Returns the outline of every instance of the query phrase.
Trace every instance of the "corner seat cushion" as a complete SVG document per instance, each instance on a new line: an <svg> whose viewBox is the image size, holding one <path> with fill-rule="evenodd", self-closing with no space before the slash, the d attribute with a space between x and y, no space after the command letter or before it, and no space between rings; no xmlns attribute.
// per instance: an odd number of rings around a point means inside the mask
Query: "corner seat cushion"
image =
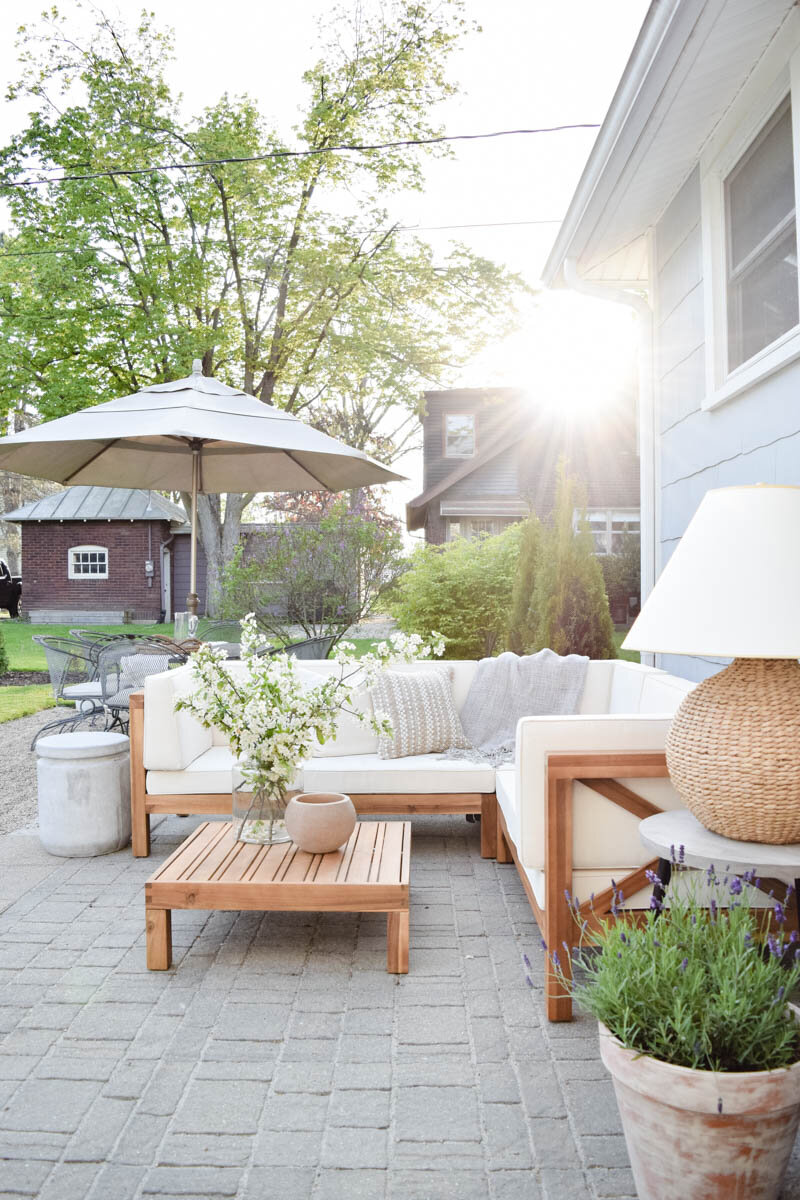
<svg viewBox="0 0 800 1200"><path fill-rule="evenodd" d="M411 756L383 761L375 754L342 756L312 760L305 764L303 774L305 791L337 791L349 794L437 794L495 792L495 771L493 767L459 759L450 760L434 754Z"/></svg>
<svg viewBox="0 0 800 1200"><path fill-rule="evenodd" d="M518 803L518 791L516 785L516 773L514 765L500 768L496 772L496 788L497 802L502 812L508 833L515 847L518 848L520 843L520 817Z"/></svg>

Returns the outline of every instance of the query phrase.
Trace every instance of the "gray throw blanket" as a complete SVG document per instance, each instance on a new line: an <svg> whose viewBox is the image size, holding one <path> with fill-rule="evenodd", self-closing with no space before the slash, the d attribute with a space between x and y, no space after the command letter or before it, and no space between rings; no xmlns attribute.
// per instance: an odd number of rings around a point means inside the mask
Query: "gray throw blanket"
<svg viewBox="0 0 800 1200"><path fill-rule="evenodd" d="M479 662L460 717L465 736L472 746L472 750L450 749L445 757L489 762L496 766L513 760L517 722L523 716L571 714L575 712L584 686L589 657L573 654L562 657L547 648L533 655L519 656L509 652Z"/></svg>

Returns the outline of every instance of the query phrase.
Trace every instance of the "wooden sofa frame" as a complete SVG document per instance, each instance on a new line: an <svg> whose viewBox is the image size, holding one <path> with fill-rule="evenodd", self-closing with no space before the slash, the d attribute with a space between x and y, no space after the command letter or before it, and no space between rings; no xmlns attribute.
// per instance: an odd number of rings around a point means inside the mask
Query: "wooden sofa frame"
<svg viewBox="0 0 800 1200"><path fill-rule="evenodd" d="M501 809L497 805L497 862L515 864L546 946L545 989L546 1014L551 1022L572 1020L572 1001L554 970L550 954L557 951L564 978L571 978L571 955L564 952L564 943L571 950L578 942L578 926L566 895L572 891L573 801L574 784L579 782L642 820L662 810L620 782L624 778L658 778L669 777L664 752L620 752L616 753L553 753L547 759L545 830L545 909L541 910L520 860L518 849L511 840ZM592 927L600 918L610 916L614 898L614 888L610 887L580 905L580 917ZM657 857L616 881L616 889L631 897L647 885L647 872L657 870Z"/></svg>
<svg viewBox="0 0 800 1200"><path fill-rule="evenodd" d="M147 857L150 853L150 814L189 814L208 815L229 813L231 809L231 796L220 793L155 795L146 793L146 771L143 760L144 722L144 692L136 692L130 696L130 746L132 849L134 857ZM481 855L486 858L495 858L497 851L497 814L496 793L396 794L351 794L352 802L360 814L481 814Z"/></svg>

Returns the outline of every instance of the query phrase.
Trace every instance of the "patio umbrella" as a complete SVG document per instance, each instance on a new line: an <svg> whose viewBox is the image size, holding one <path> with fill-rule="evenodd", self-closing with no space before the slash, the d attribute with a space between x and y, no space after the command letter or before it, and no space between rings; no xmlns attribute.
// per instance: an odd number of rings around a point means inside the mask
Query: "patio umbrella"
<svg viewBox="0 0 800 1200"><path fill-rule="evenodd" d="M317 430L284 411L261 402L249 394L202 375L200 360L194 360L191 376L163 384L155 384L134 394L97 405L0 439L0 469L71 484L191 491L191 553L189 611L196 614L196 510L198 493L265 491L340 490L403 479L366 455Z"/></svg>

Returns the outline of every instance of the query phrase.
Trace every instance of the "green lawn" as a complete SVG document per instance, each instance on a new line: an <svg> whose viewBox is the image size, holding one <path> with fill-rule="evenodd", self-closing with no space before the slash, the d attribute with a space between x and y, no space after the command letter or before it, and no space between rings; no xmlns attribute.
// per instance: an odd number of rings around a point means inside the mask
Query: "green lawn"
<svg viewBox="0 0 800 1200"><path fill-rule="evenodd" d="M54 706L55 702L49 685L14 685L0 687L0 723L26 716Z"/></svg>
<svg viewBox="0 0 800 1200"><path fill-rule="evenodd" d="M55 624L34 625L16 620L0 620L0 628L4 641L11 671L46 670L47 666L42 648L32 641L33 635L68 636L70 626ZM137 634L158 633L172 636L173 628L171 624L102 626L89 626L85 627L103 632L133 633ZM76 621L72 627L80 627Z"/></svg>
<svg viewBox="0 0 800 1200"><path fill-rule="evenodd" d="M625 637L628 631L626 630L615 630L614 640L617 650L617 656L621 659L637 663L640 663L640 654L638 651L626 650L621 650L621 644Z"/></svg>
<svg viewBox="0 0 800 1200"><path fill-rule="evenodd" d="M31 640L34 635L69 636L69 626L59 624L39 625L5 619L0 622L0 628L4 641L11 671L47 670L43 649ZM149 625L85 626L103 632L115 632L142 635L150 633L173 636L173 624L169 623ZM353 639L360 657L375 645L373 639Z"/></svg>

